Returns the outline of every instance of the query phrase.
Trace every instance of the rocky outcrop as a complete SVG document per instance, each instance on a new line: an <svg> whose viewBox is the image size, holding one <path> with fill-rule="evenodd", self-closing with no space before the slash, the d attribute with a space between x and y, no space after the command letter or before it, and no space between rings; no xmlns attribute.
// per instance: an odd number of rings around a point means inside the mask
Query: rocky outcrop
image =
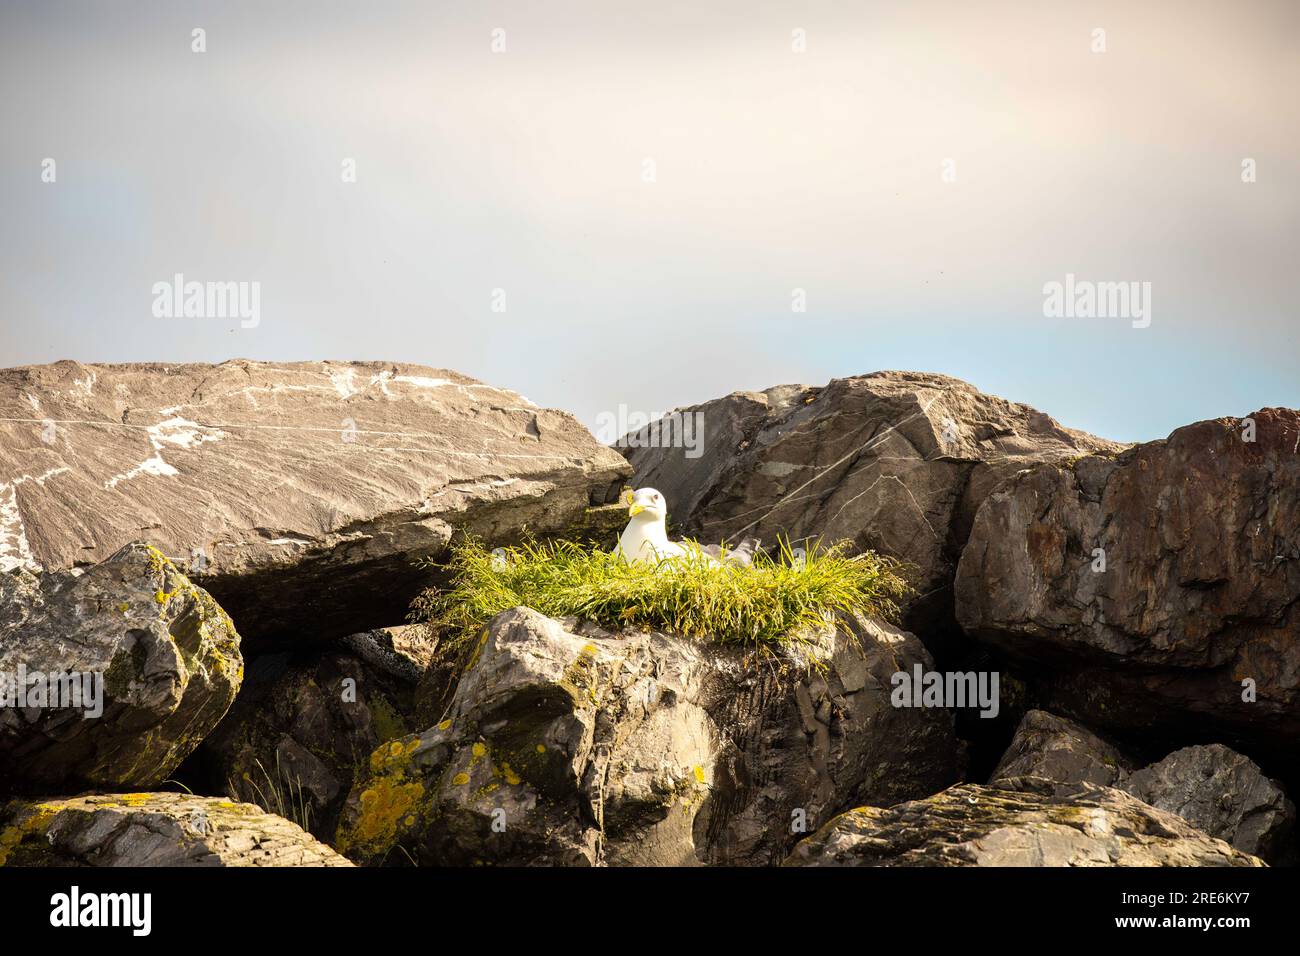
<svg viewBox="0 0 1300 956"><path fill-rule="evenodd" d="M1030 710L1018 726L1011 744L989 780L990 786L996 786L999 781L1024 777L1037 777L1063 784L1091 783L1100 786L1119 786L1132 769L1131 761L1119 749L1079 724L1039 710Z"/></svg>
<svg viewBox="0 0 1300 956"><path fill-rule="evenodd" d="M960 763L949 710L895 708L890 705L891 675L930 660L915 636L866 618L811 636L806 644L767 654L659 633L613 633L547 618L525 607L502 612L487 626L440 723L374 751L366 775L355 784L342 816L335 846L355 860L366 863L623 865L758 864L780 862L798 837L838 810L862 803L887 804L929 793L957 779Z"/></svg>
<svg viewBox="0 0 1300 956"><path fill-rule="evenodd" d="M0 575L0 677L10 694L0 713L0 792L53 792L91 788L117 789L151 787L161 783L216 725L233 701L243 676L240 637L221 607L153 548L132 543L100 563L83 570L36 575L22 568Z"/></svg>
<svg viewBox="0 0 1300 956"><path fill-rule="evenodd" d="M1004 757L990 779L989 787L1017 786L1028 777L1069 792L1082 782L1126 791L1158 809L1174 813L1207 834L1273 863L1284 859L1290 850L1287 841L1295 821L1295 808L1279 783L1267 777L1253 761L1221 744L1190 746L1136 771L1133 760L1113 744L1072 721L1037 710L1026 713Z"/></svg>
<svg viewBox="0 0 1300 956"><path fill-rule="evenodd" d="M390 657L375 659L390 666L390 671L351 652L350 647L379 648L377 636L366 633L341 643L347 649L268 654L257 657L249 667L246 685L228 714L203 744L191 768L209 792L223 793L277 812L292 806L300 823L322 839L333 838L340 808L352 785L355 774L379 744L407 735L416 728L408 723L418 673L401 672L398 661L414 668L412 660L392 651Z"/></svg>
<svg viewBox="0 0 1300 956"><path fill-rule="evenodd" d="M1062 426L1034 409L982 393L967 383L943 375L882 371L871 375L835 380L824 387L782 386L762 392L741 392L679 412L703 417L702 448L654 447L656 425L620 439L639 486L652 486L663 492L681 529L707 543L756 536L770 545L779 537L843 539L912 564L920 597L909 610L908 624L919 630L951 618L951 584L956 563L978 505L1004 478L1040 460L1059 460L1095 451L1114 452L1121 446Z"/></svg>
<svg viewBox="0 0 1300 956"><path fill-rule="evenodd" d="M1272 860L1282 855L1295 821L1295 808L1279 784L1265 776L1253 761L1221 744L1184 748L1135 773L1122 785L1125 790L1154 807L1176 814L1206 833L1224 840L1241 851Z"/></svg>
<svg viewBox="0 0 1300 956"><path fill-rule="evenodd" d="M184 867L199 866L351 866L348 861L292 823L252 805L215 798L172 793L129 793L8 802L0 811L0 866Z"/></svg>
<svg viewBox="0 0 1300 956"><path fill-rule="evenodd" d="M538 533L579 532L589 523L588 507L612 499L629 466L568 414L539 408L518 394L452 372L398 363L271 363L232 361L217 365L83 365L73 362L0 370L0 568L64 569L104 559L129 541L145 538L178 563L226 607L251 647L322 641L402 621L409 601L427 581L415 561L442 553L455 529L469 530L492 542L515 538L525 526Z"/></svg>
<svg viewBox="0 0 1300 956"><path fill-rule="evenodd" d="M1072 463L1039 466L1018 476L983 503L961 559L956 582L958 619L967 632L1008 652L1039 675L1040 695L1053 708L1104 728L1225 737L1285 751L1300 735L1300 453L1300 411L1265 408L1249 420L1217 419L1177 429L1168 439L1140 445L1113 458L1089 456Z"/></svg>
<svg viewBox="0 0 1300 956"><path fill-rule="evenodd" d="M1262 866L1263 862L1199 831L1178 816L1152 807L1123 791L1085 783L1063 788L1025 777L1014 785L1006 780L999 789L965 783L933 796L884 809L864 807L839 815L795 848L785 865L806 866Z"/></svg>

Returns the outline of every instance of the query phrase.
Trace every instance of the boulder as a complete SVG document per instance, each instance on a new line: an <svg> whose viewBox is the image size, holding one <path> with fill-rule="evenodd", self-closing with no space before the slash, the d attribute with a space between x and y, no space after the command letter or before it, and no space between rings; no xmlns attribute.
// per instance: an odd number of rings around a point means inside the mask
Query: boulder
<svg viewBox="0 0 1300 956"><path fill-rule="evenodd" d="M21 567L0 575L0 674L11 695L0 711L0 793L30 793L93 788L114 789L152 787L162 782L217 724L234 699L244 674L239 635L229 617L208 593L194 584L158 551L139 543L127 545L97 565L74 571L35 574ZM26 700L17 697L19 683L26 684Z"/></svg>
<svg viewBox="0 0 1300 956"><path fill-rule="evenodd" d="M292 823L252 805L216 798L173 793L127 793L11 801L0 810L0 866L186 867L195 866L351 866L348 861Z"/></svg>
<svg viewBox="0 0 1300 956"><path fill-rule="evenodd" d="M246 684L227 715L203 743L189 768L207 792L223 793L284 815L291 807L303 827L323 839L333 838L341 806L350 789L356 772L378 745L405 736L417 728L408 723L418 675L400 670L399 662L413 668L413 662L399 654L374 658L392 669L386 669L353 653L350 647L381 648L373 634L345 638L338 649L275 653L257 656L248 667Z"/></svg>
<svg viewBox="0 0 1300 956"><path fill-rule="evenodd" d="M1176 814L1206 833L1223 840L1239 850L1274 862L1287 851L1286 843L1295 822L1295 807L1278 783L1265 776L1252 760L1220 744L1186 747L1133 774L1121 787L1153 807Z"/></svg>
<svg viewBox="0 0 1300 956"><path fill-rule="evenodd" d="M1291 753L1300 734L1300 459L1300 411L1265 408L1249 420L1225 419L1197 423L1113 457L1087 456L1071 463L1042 464L1017 476L983 502L961 559L956 580L957 616L965 632L1012 655L1038 676L1040 699L1056 710L1101 728L1184 739L1189 733L1270 747L1281 754Z"/></svg>
<svg viewBox="0 0 1300 956"><path fill-rule="evenodd" d="M1036 777L1063 784L1089 783L1101 786L1119 786L1132 769L1131 761L1116 747L1077 723L1040 710L1031 710L1026 714L1017 728L1011 744L991 776L989 786L995 786L1001 780L1025 777Z"/></svg>
<svg viewBox="0 0 1300 956"><path fill-rule="evenodd" d="M619 440L641 486L653 486L665 494L674 519L683 531L706 543L756 536L769 546L781 535L792 539L850 540L857 548L874 550L912 564L919 597L909 609L907 623L924 635L951 620L953 572L978 504L1006 477L1038 461L1063 459L1094 451L1115 451L1122 446L1062 426L1033 408L984 394L965 382L939 374L879 372L832 381L824 387L793 385L731 395L678 412L702 417L702 447L658 447L669 432L654 424Z"/></svg>
<svg viewBox="0 0 1300 956"><path fill-rule="evenodd" d="M525 525L539 534L581 532L593 522L588 507L611 501L629 468L619 455L601 445L569 414L539 408L520 395L453 372L399 363L355 362L268 363L239 360L219 364L87 365L69 362L0 370L0 567L57 570L102 560L130 541L147 538L222 602L254 649L274 649L274 644L321 642L378 626L403 623L408 603L428 580L415 561L441 555L455 529L469 530L494 543L515 538Z"/></svg>
<svg viewBox="0 0 1300 956"><path fill-rule="evenodd" d="M347 800L335 845L354 860L365 863L622 865L769 864L782 860L799 836L847 805L891 803L932 792L960 776L960 757L949 710L893 708L890 701L891 675L931 661L915 636L869 618L850 620L781 650L762 652L655 632L613 633L570 620L556 621L521 606L498 615L486 626L440 723L376 750Z"/></svg>
<svg viewBox="0 0 1300 956"><path fill-rule="evenodd" d="M1035 778L1024 778L1015 785L1007 780L998 789L966 783L934 795L888 808L859 807L836 817L796 847L785 863L792 866L1264 866L1263 862L1197 830L1180 817L1152 807L1119 790L1082 783L1063 788Z"/></svg>

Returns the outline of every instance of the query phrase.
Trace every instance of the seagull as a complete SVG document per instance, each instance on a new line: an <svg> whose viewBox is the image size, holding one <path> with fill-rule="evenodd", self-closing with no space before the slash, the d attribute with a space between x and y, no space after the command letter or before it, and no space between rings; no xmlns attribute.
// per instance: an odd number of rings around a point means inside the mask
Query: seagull
<svg viewBox="0 0 1300 956"><path fill-rule="evenodd" d="M629 522L620 537L614 552L630 563L641 561L655 562L680 558L700 559L709 565L734 564L749 566L759 541L747 537L738 548L723 555L722 548L716 545L703 547L693 542L674 542L669 540L666 531L667 503L662 493L653 488L642 488L635 491L628 490L624 494L624 501L629 507Z"/></svg>

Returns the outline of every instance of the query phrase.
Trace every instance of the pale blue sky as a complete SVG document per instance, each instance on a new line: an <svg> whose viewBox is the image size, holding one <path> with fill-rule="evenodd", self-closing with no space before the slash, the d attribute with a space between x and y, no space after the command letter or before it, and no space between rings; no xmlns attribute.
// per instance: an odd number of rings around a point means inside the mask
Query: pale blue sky
<svg viewBox="0 0 1300 956"><path fill-rule="evenodd" d="M49 1L0 5L0 366L53 361L388 359L451 367L594 421L619 405L655 412L737 390L896 368L946 372L1115 440L1153 439L1188 421L1300 402L1300 160L1300 5L1291 2L1039 3L656 2L326 3L73 3ZM261 282L261 324L249 330L228 319L155 319L151 286L179 272L195 280ZM1044 318L1042 286L1070 272L1084 279L1152 283L1152 321ZM190 52L192 28L207 30L207 53ZM792 289L806 289L808 313L790 312ZM40 182L43 158L57 160L57 183ZM1244 157L1256 159L1258 182L1240 182ZM358 182L341 182L341 161L356 159ZM791 52L793 29L806 30L807 52ZM505 28L506 52L492 53L492 29ZM494 288L506 290L507 312L491 312ZM1106 53L1090 51L1096 27L1106 30ZM955 160L956 182L941 180L944 159ZM658 181L643 182L644 160L654 160Z"/></svg>

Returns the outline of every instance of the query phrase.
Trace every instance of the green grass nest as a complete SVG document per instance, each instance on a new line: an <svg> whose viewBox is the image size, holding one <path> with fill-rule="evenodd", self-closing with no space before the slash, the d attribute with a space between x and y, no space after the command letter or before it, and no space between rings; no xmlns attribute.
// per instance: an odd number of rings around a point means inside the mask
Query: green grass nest
<svg viewBox="0 0 1300 956"><path fill-rule="evenodd" d="M412 620L422 623L437 637L441 654L453 654L498 613L522 604L551 617L577 616L615 631L628 626L665 631L719 643L774 647L798 642L842 614L867 613L895 621L899 600L910 591L897 562L870 552L849 555L847 542L827 548L811 547L798 556L784 541L774 555L756 554L750 566L710 563L702 557L659 562L629 564L613 553L563 541L544 543L528 541L517 547L491 550L469 537L453 547L450 564L452 576L449 588L425 590L412 604Z"/></svg>

